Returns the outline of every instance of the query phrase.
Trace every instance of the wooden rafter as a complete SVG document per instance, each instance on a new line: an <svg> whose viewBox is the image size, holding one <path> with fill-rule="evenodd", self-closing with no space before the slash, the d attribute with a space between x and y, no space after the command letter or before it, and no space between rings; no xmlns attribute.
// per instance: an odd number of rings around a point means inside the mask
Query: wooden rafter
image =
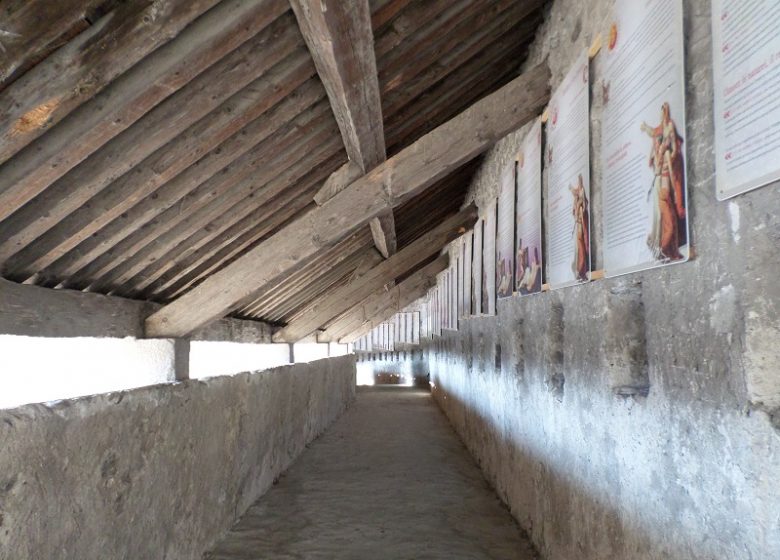
<svg viewBox="0 0 780 560"><path fill-rule="evenodd" d="M226 314L248 299L268 282L289 271L324 248L332 245L386 210L399 205L483 152L508 133L519 128L537 115L548 101L550 72L545 64L530 70L423 137L325 203L248 252L230 265L212 275L191 291L146 319L146 328L149 336L184 336L199 327Z"/></svg>
<svg viewBox="0 0 780 560"><path fill-rule="evenodd" d="M384 133L369 0L346 2L342 0L290 0L301 31L312 55L316 68L326 90L351 163L360 168L361 176L386 160ZM395 251L395 231L391 208L371 221L371 229L377 248L386 258ZM334 186L332 191L337 192L347 186L356 173L348 169L335 177L343 182Z"/></svg>
<svg viewBox="0 0 780 560"><path fill-rule="evenodd" d="M365 326L372 325L380 315L389 310L393 313L398 312L409 304L423 295L436 284L436 275L445 270L449 262L448 255L443 255L410 276L391 289L378 292L368 298L342 315L337 321L331 323L326 330L318 334L318 342L337 342Z"/></svg>

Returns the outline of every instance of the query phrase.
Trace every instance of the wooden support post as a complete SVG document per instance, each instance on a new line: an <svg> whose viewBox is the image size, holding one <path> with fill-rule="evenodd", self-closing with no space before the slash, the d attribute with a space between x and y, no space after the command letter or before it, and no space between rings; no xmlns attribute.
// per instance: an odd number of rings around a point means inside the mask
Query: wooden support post
<svg viewBox="0 0 780 560"><path fill-rule="evenodd" d="M209 277L191 291L147 318L146 329L149 336L183 336L203 325L226 314L249 299L267 283L299 266L318 252L336 243L389 208L398 206L482 153L510 132L516 130L537 116L549 99L550 69L544 64L527 72L424 136L354 183L324 204L283 229L223 269Z"/></svg>
<svg viewBox="0 0 780 560"><path fill-rule="evenodd" d="M186 338L173 339L174 347L174 359L175 381L183 381L190 378L190 340Z"/></svg>

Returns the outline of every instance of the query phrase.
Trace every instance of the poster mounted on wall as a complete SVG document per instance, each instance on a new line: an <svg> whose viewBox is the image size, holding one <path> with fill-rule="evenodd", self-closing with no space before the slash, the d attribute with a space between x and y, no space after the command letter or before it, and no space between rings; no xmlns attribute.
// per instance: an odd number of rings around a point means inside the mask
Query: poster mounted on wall
<svg viewBox="0 0 780 560"><path fill-rule="evenodd" d="M464 291L465 283L464 279L466 266L465 259L465 237L461 237L458 241L457 245L458 257L458 318L464 317Z"/></svg>
<svg viewBox="0 0 780 560"><path fill-rule="evenodd" d="M458 298L457 294L458 288L458 260L456 255L456 261L450 266L449 283L450 283L449 290L450 301L449 328L456 331L458 327Z"/></svg>
<svg viewBox="0 0 780 560"><path fill-rule="evenodd" d="M496 253L496 294L499 299L511 297L513 293L514 283L514 262L515 208L515 163L511 162L503 171L501 175L498 195Z"/></svg>
<svg viewBox="0 0 780 560"><path fill-rule="evenodd" d="M631 0L617 0L606 52L604 78L600 92L604 107L602 122L603 217L604 231L603 251L605 276L614 276L664 265L685 262L689 258L685 148L685 88L682 3L677 0L653 0L637 3Z"/></svg>
<svg viewBox="0 0 780 560"><path fill-rule="evenodd" d="M441 298L442 320L442 329L449 329L449 268L440 275L441 289Z"/></svg>
<svg viewBox="0 0 780 560"><path fill-rule="evenodd" d="M472 313L472 281L473 259L473 252L474 232L472 231L464 236L463 250L464 252L464 279L462 316L467 317Z"/></svg>
<svg viewBox="0 0 780 560"><path fill-rule="evenodd" d="M545 162L548 169L548 194L546 208L547 223L546 242L548 253L548 280L550 287L554 289L589 281L591 266L590 235L590 205L589 144L590 140L589 113L589 61L587 53L583 52L552 97L548 108L547 139Z"/></svg>
<svg viewBox="0 0 780 560"><path fill-rule="evenodd" d="M770 183L780 179L780 105L777 93L780 76L780 3L772 0L712 0L712 11L716 174L717 199L723 200Z"/></svg>
<svg viewBox="0 0 780 560"><path fill-rule="evenodd" d="M483 244L483 268L482 291L482 313L490 316L495 315L496 309L496 230L497 226L496 221L497 205L497 201L493 200L487 209L484 221Z"/></svg>
<svg viewBox="0 0 780 560"><path fill-rule="evenodd" d="M541 121L537 121L526 136L517 157L516 178L517 192L516 223L515 286L514 290L522 296L541 292L543 283L542 222L542 175L541 164L542 152Z"/></svg>
<svg viewBox="0 0 780 560"><path fill-rule="evenodd" d="M472 314L478 316L482 314L482 289L483 267L483 249L484 227L484 221L479 218L474 227L472 265Z"/></svg>

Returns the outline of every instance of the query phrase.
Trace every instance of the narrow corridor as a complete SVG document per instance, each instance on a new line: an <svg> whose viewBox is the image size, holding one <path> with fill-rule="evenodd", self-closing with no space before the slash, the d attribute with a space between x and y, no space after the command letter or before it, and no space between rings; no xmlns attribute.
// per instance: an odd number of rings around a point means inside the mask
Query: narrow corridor
<svg viewBox="0 0 780 560"><path fill-rule="evenodd" d="M426 390L396 387L359 387L357 401L323 436L312 444L268 493L255 503L212 552L205 555L208 560L313 559L470 559L502 559L523 560L536 558L515 522L482 477L480 471Z"/></svg>

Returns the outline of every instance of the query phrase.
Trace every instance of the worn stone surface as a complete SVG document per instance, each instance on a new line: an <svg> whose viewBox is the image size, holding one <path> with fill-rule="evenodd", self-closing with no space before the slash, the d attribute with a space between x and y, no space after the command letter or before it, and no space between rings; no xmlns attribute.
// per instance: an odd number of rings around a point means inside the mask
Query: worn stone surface
<svg viewBox="0 0 780 560"><path fill-rule="evenodd" d="M355 405L302 455L271 491L258 501L206 559L212 560L299 559L386 560L530 560L536 557L529 543L491 489L426 390L396 387L360 387Z"/></svg>
<svg viewBox="0 0 780 560"><path fill-rule="evenodd" d="M105 558L197 560L262 493L302 450L338 416L354 397L355 369L353 355L252 373L152 387L67 401L51 406L31 405L0 412L0 560L42 559L77 560Z"/></svg>
<svg viewBox="0 0 780 560"><path fill-rule="evenodd" d="M534 296L499 301L497 318L472 318L461 324L461 330L425 344L425 356L415 368L430 370L436 398L505 501L545 557L551 560L751 559L780 558L780 282L780 202L777 185L764 187L726 202L716 201L714 181L710 1L684 0L687 92L687 150L691 228L696 257L692 262ZM530 54L529 66L548 56L555 86L597 33L608 31L612 0L554 0ZM502 169L512 160L526 129L507 137L488 153L468 195L482 207L495 195ZM595 268L601 268L600 95L592 98L592 200ZM598 55L592 65L592 86L598 89L603 70ZM639 385L642 391L615 389Z"/></svg>
<svg viewBox="0 0 780 560"><path fill-rule="evenodd" d="M31 285L22 285L0 278L0 334L48 337L128 337L144 338L143 320L162 306L154 303L72 290L54 290ZM193 340L238 342L247 343L271 343L272 326L264 322L227 318L222 318L196 331L190 336Z"/></svg>

